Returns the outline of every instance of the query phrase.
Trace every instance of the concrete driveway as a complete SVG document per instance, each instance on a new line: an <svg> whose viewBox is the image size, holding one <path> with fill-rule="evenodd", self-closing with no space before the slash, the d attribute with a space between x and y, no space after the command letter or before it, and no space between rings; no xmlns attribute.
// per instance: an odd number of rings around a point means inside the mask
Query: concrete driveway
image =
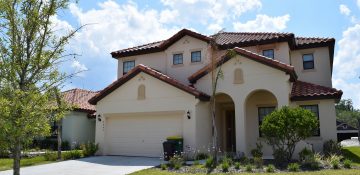
<svg viewBox="0 0 360 175"><path fill-rule="evenodd" d="M138 171L156 166L160 164L160 159L158 158L132 157L118 156L96 156L98 157L83 158L83 159L64 161L60 162L34 166L21 168L20 173L22 175L120 175L129 174ZM1 171L0 175L12 175L12 170L10 171Z"/></svg>

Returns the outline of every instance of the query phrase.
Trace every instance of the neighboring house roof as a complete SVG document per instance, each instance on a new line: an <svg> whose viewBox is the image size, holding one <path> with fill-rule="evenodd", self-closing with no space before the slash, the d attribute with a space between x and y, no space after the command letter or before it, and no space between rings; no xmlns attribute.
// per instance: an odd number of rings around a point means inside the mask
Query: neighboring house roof
<svg viewBox="0 0 360 175"><path fill-rule="evenodd" d="M296 101L308 100L317 99L333 99L340 100L343 93L341 90L336 90L338 89L323 86L301 81L295 81L292 86L291 96L291 100Z"/></svg>
<svg viewBox="0 0 360 175"><path fill-rule="evenodd" d="M89 103L95 105L103 98L134 77L141 72L143 72L151 76L171 85L192 95L193 95L201 100L208 101L210 98L210 96L200 91L193 87L185 85L174 79L156 70L141 64L131 70L126 74L105 88L96 95L89 100Z"/></svg>
<svg viewBox="0 0 360 175"><path fill-rule="evenodd" d="M293 33L259 32L223 32L216 34L218 35L206 36L192 31L187 29L183 29L168 39L138 46L130 48L120 50L112 52L111 54L113 58L124 57L151 53L158 52L162 51L166 49L172 44L183 37L183 36L188 35L206 42L210 42L213 37L216 43L220 49L231 49L235 47L245 47L250 46L267 44L275 42L288 42L291 49L303 49L319 47L329 47L329 53L330 57L331 69L332 71L333 62L333 58L335 42L335 38L306 37L296 37Z"/></svg>
<svg viewBox="0 0 360 175"><path fill-rule="evenodd" d="M356 130L357 132L358 128L353 127L342 121L336 120L337 130L340 131L341 131Z"/></svg>
<svg viewBox="0 0 360 175"><path fill-rule="evenodd" d="M86 112L87 113L92 114L95 112L96 112L95 106L89 103L88 100L95 96L98 92L91 91L82 89L76 89L73 89L66 91L63 92L64 99L70 104L75 106L74 109L76 111Z"/></svg>
<svg viewBox="0 0 360 175"><path fill-rule="evenodd" d="M280 70L290 75L291 79L289 80L294 81L298 78L295 72L294 67L276 60L260 55L242 48L237 48L237 47L232 50L236 52L236 54L243 56L252 60ZM188 77L189 82L193 84L202 77L211 72L211 67L212 67L211 63L210 63L190 76L191 77ZM232 58L228 56L229 51L225 53L220 57L220 58L216 60L216 65L217 67L223 64Z"/></svg>

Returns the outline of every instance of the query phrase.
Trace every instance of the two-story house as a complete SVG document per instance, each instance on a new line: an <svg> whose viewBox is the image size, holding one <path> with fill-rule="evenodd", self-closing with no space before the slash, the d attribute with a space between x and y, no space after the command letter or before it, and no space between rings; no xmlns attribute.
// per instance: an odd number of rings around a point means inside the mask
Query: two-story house
<svg viewBox="0 0 360 175"><path fill-rule="evenodd" d="M336 120L334 103L341 98L342 92L333 88L331 83L335 40L331 38L310 38L296 37L291 33L262 33L224 32L214 36L206 36L189 30L183 29L168 39L156 42L112 52L112 57L118 60L118 79L88 101L96 107L96 140L100 145L99 154L106 155L148 156L155 157L162 156L162 142L169 136L182 136L184 140L184 149L200 150L206 152L212 144L212 119L210 113L209 99L212 92L212 85L211 60L215 60L217 68L221 68L223 72L223 77L219 79L216 94L216 124L218 139L218 144L222 151L233 152L242 152L250 156L250 150L254 148L257 141L261 141L261 133L258 128L265 116L281 106L300 106L315 113L320 123L318 131L310 138L299 143L297 150L310 145L317 151L322 151L323 142L330 139L336 140ZM264 157L271 157L272 151L270 146L264 146ZM236 55L232 57L225 56L229 49L235 51Z"/></svg>

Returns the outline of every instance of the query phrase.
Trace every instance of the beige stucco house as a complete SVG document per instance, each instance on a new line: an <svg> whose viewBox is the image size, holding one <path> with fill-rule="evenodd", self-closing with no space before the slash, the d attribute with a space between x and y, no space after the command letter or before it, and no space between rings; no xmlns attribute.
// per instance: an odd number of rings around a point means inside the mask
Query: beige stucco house
<svg viewBox="0 0 360 175"><path fill-rule="evenodd" d="M81 89L71 89L63 92L64 100L69 104L73 106L73 110L68 113L62 120L62 141L66 141L69 142L70 146L73 147L86 143L95 141L95 106L88 103L88 100L97 94L97 92Z"/></svg>
<svg viewBox="0 0 360 175"><path fill-rule="evenodd" d="M216 97L216 121L218 136L218 145L222 151L231 152L242 152L249 156L257 141L262 141L259 126L265 116L281 106L300 106L312 111L319 117L319 130L310 138L296 145L298 150L305 146L311 146L317 151L321 151L323 142L330 139L336 140L336 121L334 103L341 98L342 92L333 88L331 81L335 40L331 38L310 38L296 37L291 33L242 33L224 32L214 36L207 36L184 29L168 39L135 47L112 52L112 57L118 60L118 79L89 100L91 104L96 105L96 142L100 144L99 155L119 155L159 157L162 153L162 142L169 136L182 136L184 140L184 150L198 150L206 152L211 144L212 122L210 113L209 100L212 93L210 65L211 58L216 58L216 65L223 70L223 78L219 79ZM264 150L264 158L272 156L271 146L265 145ZM214 39L218 50L210 53L210 44ZM228 48L236 52L236 57L227 57Z"/></svg>

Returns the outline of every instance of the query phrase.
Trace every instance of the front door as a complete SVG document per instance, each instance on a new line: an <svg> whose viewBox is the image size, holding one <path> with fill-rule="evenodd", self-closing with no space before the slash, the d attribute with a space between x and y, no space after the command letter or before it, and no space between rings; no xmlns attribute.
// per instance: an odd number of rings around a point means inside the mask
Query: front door
<svg viewBox="0 0 360 175"><path fill-rule="evenodd" d="M226 131L226 150L224 151L229 152L234 152L236 151L236 147L235 124L235 111L233 110L228 110L230 111L226 111L225 123Z"/></svg>

